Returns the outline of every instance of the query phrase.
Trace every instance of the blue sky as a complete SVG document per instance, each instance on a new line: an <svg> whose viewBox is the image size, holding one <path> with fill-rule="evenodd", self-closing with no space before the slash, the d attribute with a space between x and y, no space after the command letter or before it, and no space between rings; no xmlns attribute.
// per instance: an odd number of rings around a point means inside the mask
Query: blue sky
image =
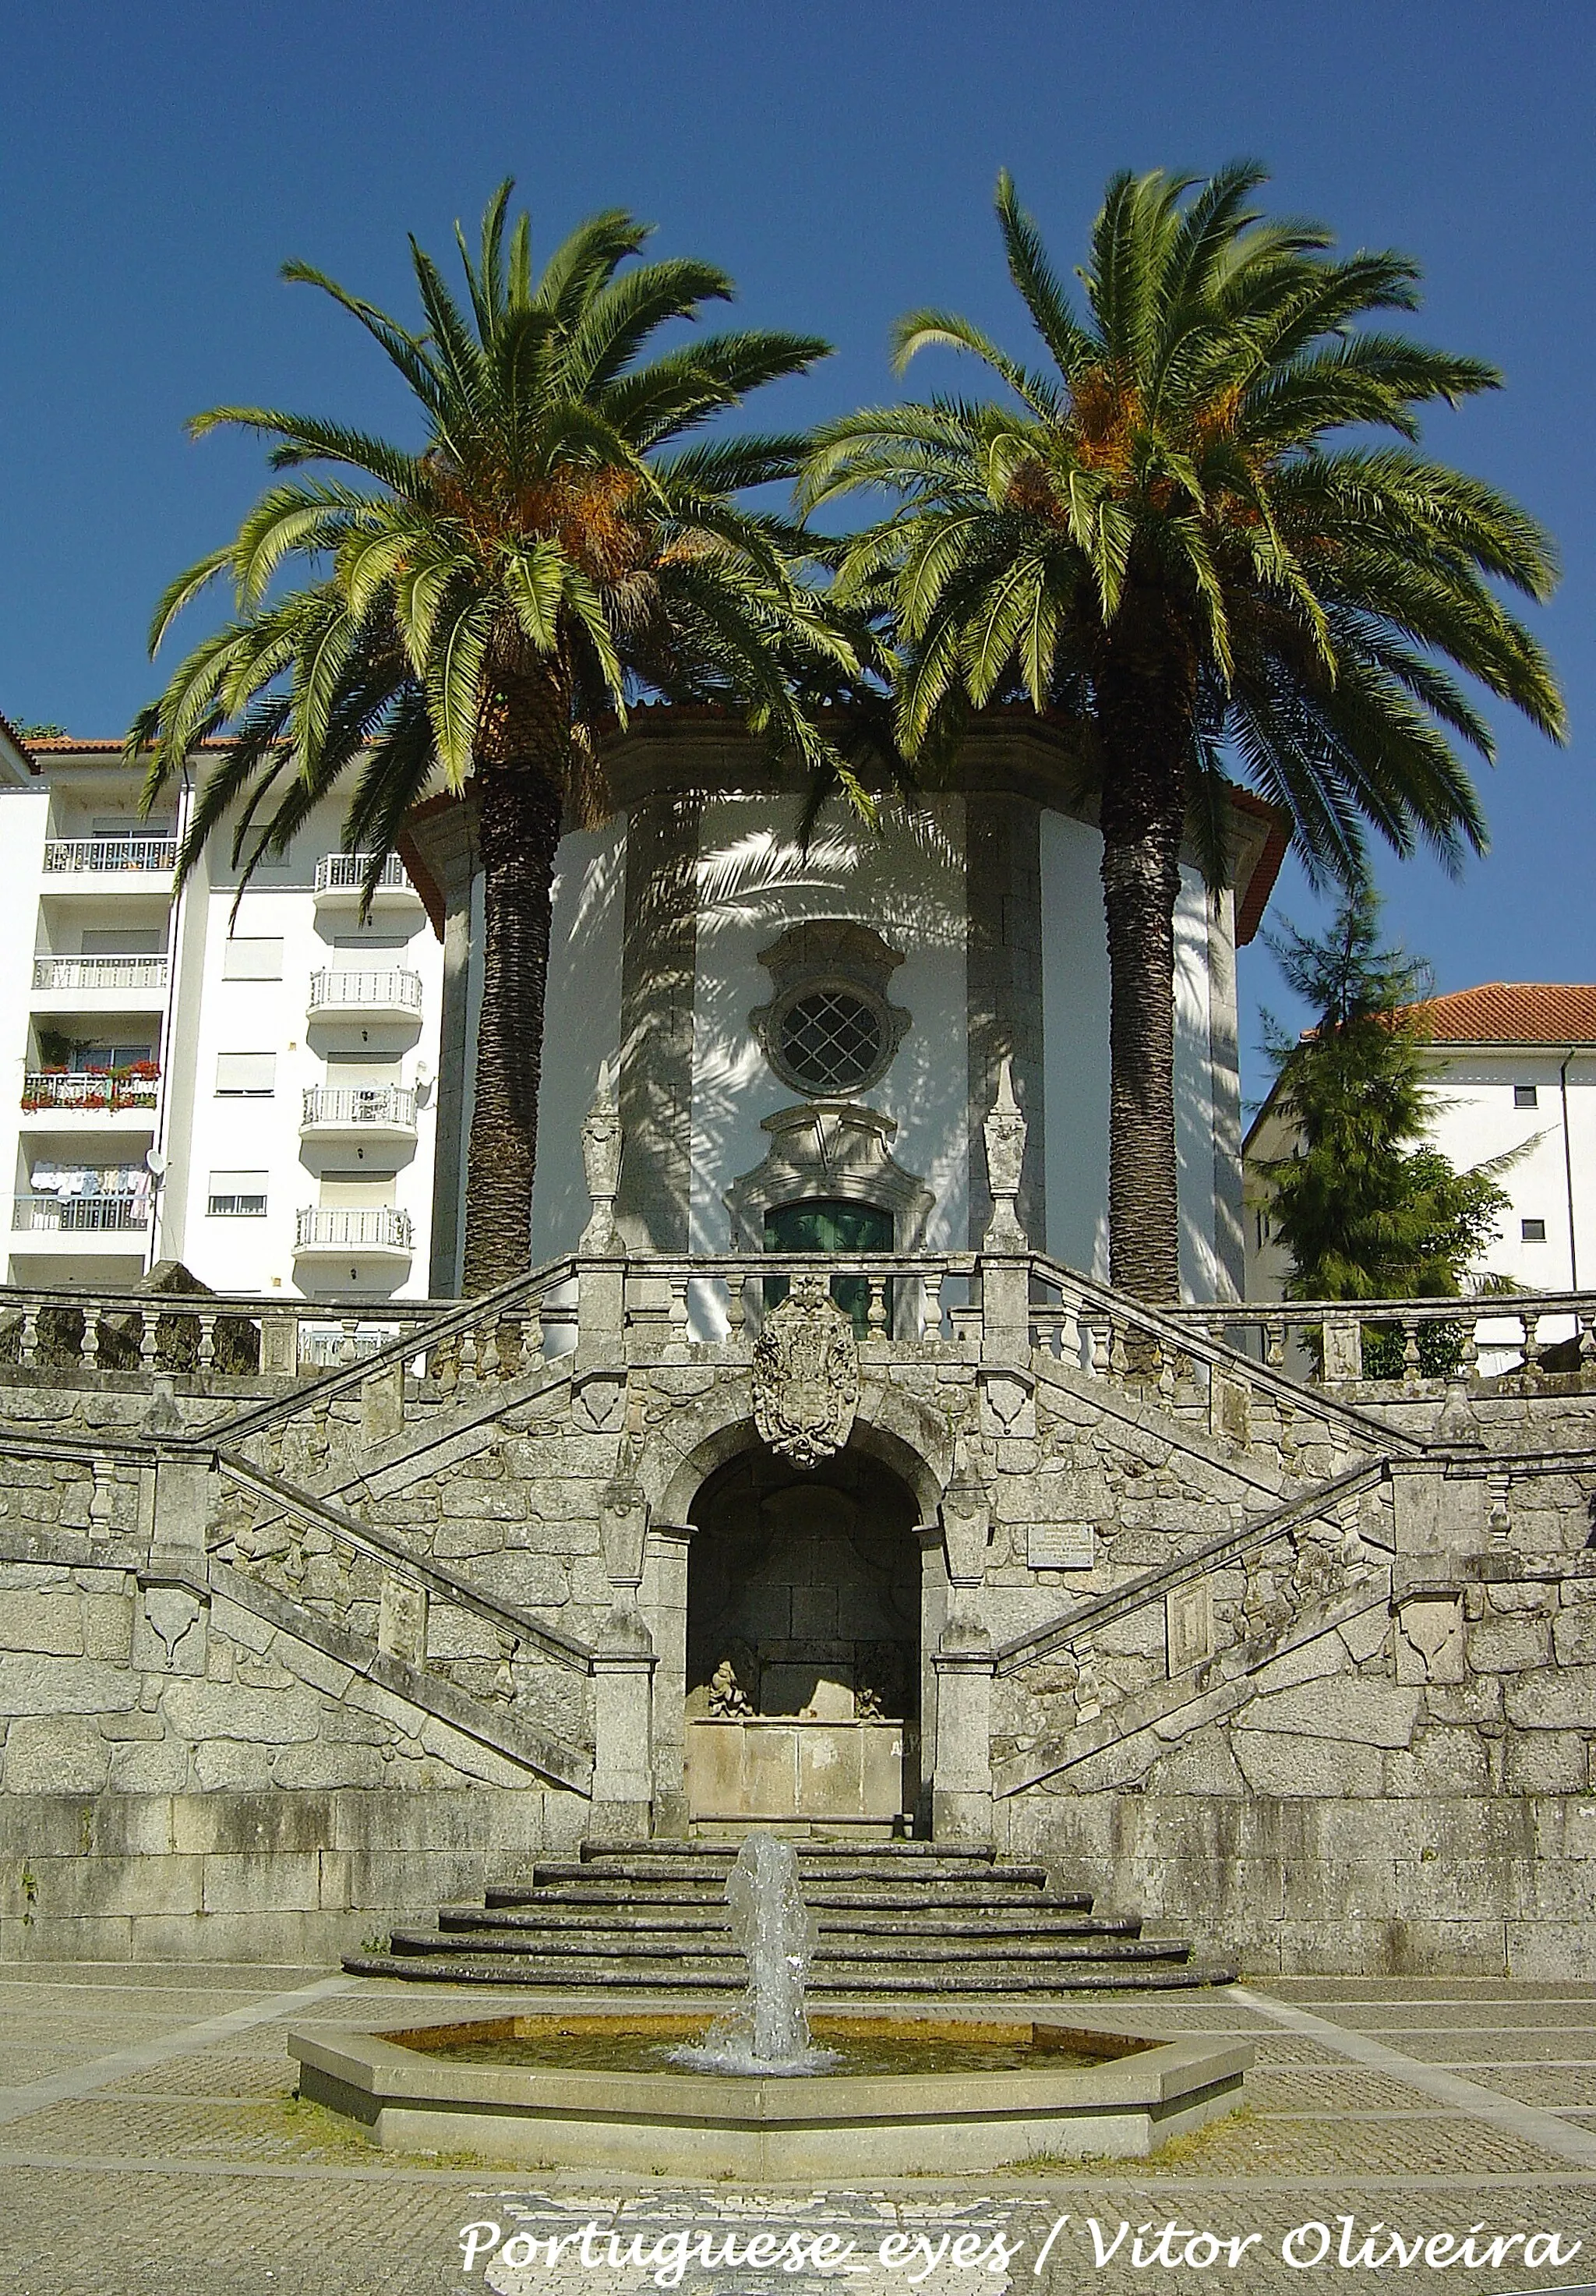
<svg viewBox="0 0 1596 2296"><path fill-rule="evenodd" d="M457 214L473 225L495 182L513 173L544 247L594 206L622 203L659 222L658 248L708 255L740 280L742 316L823 332L839 355L760 410L761 420L815 420L893 390L884 345L892 316L922 300L959 307L1019 347L1022 332L998 256L989 203L998 166L1009 165L1061 265L1076 261L1107 175L1119 165L1207 168L1243 152L1270 165L1278 205L1322 216L1346 242L1399 245L1425 266L1423 332L1499 364L1509 389L1429 426L1428 445L1518 494L1559 537L1567 578L1540 628L1566 678L1574 737L1562 753L1503 718L1499 767L1485 782L1494 851L1454 886L1428 862L1381 867L1391 930L1431 959L1443 988L1490 979L1590 979L1596 812L1589 750L1596 687L1592 286L1596 273L1596 81L1589 0L1123 0L1120 7L903 0L484 0L114 5L7 11L4 141L0 146L0 709L85 734L117 734L153 686L143 636L151 603L171 573L229 533L261 481L259 450L239 439L185 440L183 418L223 399L288 404L382 426L401 414L374 352L332 308L275 278L283 258L303 255L379 301L407 308L406 230L441 252ZM1256 1004L1284 1004L1269 957L1255 948L1241 972L1248 1086L1261 1089ZM1305 922L1314 906L1289 870L1279 906Z"/></svg>

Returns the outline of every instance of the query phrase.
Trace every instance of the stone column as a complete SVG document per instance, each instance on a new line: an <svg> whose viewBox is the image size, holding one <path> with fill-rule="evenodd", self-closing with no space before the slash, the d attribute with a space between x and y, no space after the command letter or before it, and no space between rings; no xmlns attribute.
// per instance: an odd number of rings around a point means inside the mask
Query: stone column
<svg viewBox="0 0 1596 2296"><path fill-rule="evenodd" d="M1003 1056L1012 1059L1014 1093L1030 1124L1018 1192L1018 1218L1025 1239L1040 1250L1045 1243L1040 803L1033 798L1003 790L970 789L966 795L968 1101L970 1242L979 1244L994 1209L978 1143L984 1120L994 1103Z"/></svg>
<svg viewBox="0 0 1596 2296"><path fill-rule="evenodd" d="M1214 1127L1215 1253L1222 1283L1236 1298L1245 1297L1247 1288L1241 1147L1242 1135L1234 937L1235 895L1229 886L1207 898L1208 1048Z"/></svg>
<svg viewBox="0 0 1596 2296"><path fill-rule="evenodd" d="M668 792L641 797L629 808L626 843L625 924L622 966L618 1110L626 1144L616 1210L628 1244L667 1253L684 1253L689 1245L693 1015L696 964L697 874L701 798Z"/></svg>
<svg viewBox="0 0 1596 2296"><path fill-rule="evenodd" d="M140 1604L135 1620L131 1661L140 1670L198 1675L206 1669L209 1604L207 1537L217 1514L217 1476L210 1458L191 1455L160 1457L155 1469L152 1536L146 1566L139 1572Z"/></svg>
<svg viewBox="0 0 1596 2296"><path fill-rule="evenodd" d="M595 1734L591 1833L597 1840L627 1841L651 1838L653 1787L651 1746L651 1679L656 1661L648 1631L640 1616L616 1610L607 1620L593 1660Z"/></svg>
<svg viewBox="0 0 1596 2296"><path fill-rule="evenodd" d="M624 1469L601 1493L601 1533L605 1569L616 1597L600 1636L593 1659L595 1746L592 1831L596 1839L626 1841L649 1839L652 1822L652 1678L657 1663L652 1639L637 1601L643 1574L648 1513L644 1494Z"/></svg>
<svg viewBox="0 0 1596 2296"><path fill-rule="evenodd" d="M624 1377L626 1339L626 1264L614 1212L623 1160L623 1136L612 1075L607 1062L602 1065L595 1095L581 1128L581 1147L591 1210L578 1245L577 1289L577 1365L584 1371L596 1365Z"/></svg>
<svg viewBox="0 0 1596 2296"><path fill-rule="evenodd" d="M982 1124L991 1213L981 1240L980 1289L983 1365L1007 1367L1020 1374L1028 1392L1030 1356L1029 1246L1016 1208L1023 1183L1028 1127L1015 1094L1012 1061L1007 1054L1001 1060L995 1098Z"/></svg>
<svg viewBox="0 0 1596 2296"><path fill-rule="evenodd" d="M933 1838L980 1846L989 1845L994 1837L990 1735L994 1648L979 1605L990 1526L990 1504L984 1488L972 1478L960 1477L949 1485L941 1510L945 1554L951 1590L949 1612L933 1662L937 1681L937 1726L932 1796Z"/></svg>
<svg viewBox="0 0 1596 2296"><path fill-rule="evenodd" d="M690 1816L685 1789L685 1724L687 1593L689 1558L693 1526L653 1522L649 1526L641 1604L651 1633L657 1660L653 1684L653 1778L655 1836L686 1839Z"/></svg>

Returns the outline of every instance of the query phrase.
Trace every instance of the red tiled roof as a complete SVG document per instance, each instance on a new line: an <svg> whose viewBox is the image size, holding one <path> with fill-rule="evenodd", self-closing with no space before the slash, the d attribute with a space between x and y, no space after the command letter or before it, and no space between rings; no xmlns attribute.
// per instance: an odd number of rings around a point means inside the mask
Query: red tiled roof
<svg viewBox="0 0 1596 2296"><path fill-rule="evenodd" d="M1439 1043L1503 1043L1552 1046L1596 1043L1596 984L1494 983L1436 997L1412 1008L1425 1039Z"/></svg>
<svg viewBox="0 0 1596 2296"><path fill-rule="evenodd" d="M25 759L33 762L29 746L14 725L4 714L0 712L0 733L9 739Z"/></svg>

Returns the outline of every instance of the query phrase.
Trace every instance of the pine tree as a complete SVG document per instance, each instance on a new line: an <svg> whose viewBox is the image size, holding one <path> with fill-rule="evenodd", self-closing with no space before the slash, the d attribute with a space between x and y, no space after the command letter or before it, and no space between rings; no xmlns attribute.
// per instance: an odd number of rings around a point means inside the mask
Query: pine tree
<svg viewBox="0 0 1596 2296"><path fill-rule="evenodd" d="M1504 1159L1460 1171L1424 1136L1436 1100L1428 1083L1419 1005L1432 986L1427 966L1379 940L1378 897L1366 890L1347 898L1322 940L1289 927L1268 941L1289 988L1317 1013L1314 1028L1294 1039L1266 1018L1266 1046L1277 1075L1277 1108L1297 1136L1294 1152L1259 1167L1270 1190L1269 1219L1294 1265L1285 1290L1289 1298L1339 1300L1457 1297L1510 1201L1497 1181ZM1371 1375L1382 1376L1400 1366L1400 1338L1389 1326L1364 1332L1364 1360ZM1428 1375L1444 1375L1454 1366L1439 1359L1453 1334L1439 1326L1420 1335L1421 1366Z"/></svg>

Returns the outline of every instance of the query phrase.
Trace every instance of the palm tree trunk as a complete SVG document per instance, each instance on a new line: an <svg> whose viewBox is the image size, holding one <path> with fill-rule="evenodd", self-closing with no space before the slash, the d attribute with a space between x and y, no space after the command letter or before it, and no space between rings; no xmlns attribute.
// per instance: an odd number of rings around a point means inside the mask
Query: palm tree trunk
<svg viewBox="0 0 1596 2296"><path fill-rule="evenodd" d="M462 1292L471 1297L527 1271L530 1264L530 1220L552 920L552 882L561 825L560 776L547 770L545 734L557 738L556 729L527 725L528 713L512 704L498 747L507 752L502 763L478 762L479 844L484 887L484 959L467 1171Z"/></svg>
<svg viewBox="0 0 1596 2296"><path fill-rule="evenodd" d="M1106 665L1097 679L1100 727L1104 748L1101 870L1110 971L1109 1275L1114 1286L1148 1302L1173 1302L1180 1297L1178 1196L1174 1081L1174 908L1180 888L1179 857L1185 818L1185 756L1190 726L1167 681L1120 665Z"/></svg>

